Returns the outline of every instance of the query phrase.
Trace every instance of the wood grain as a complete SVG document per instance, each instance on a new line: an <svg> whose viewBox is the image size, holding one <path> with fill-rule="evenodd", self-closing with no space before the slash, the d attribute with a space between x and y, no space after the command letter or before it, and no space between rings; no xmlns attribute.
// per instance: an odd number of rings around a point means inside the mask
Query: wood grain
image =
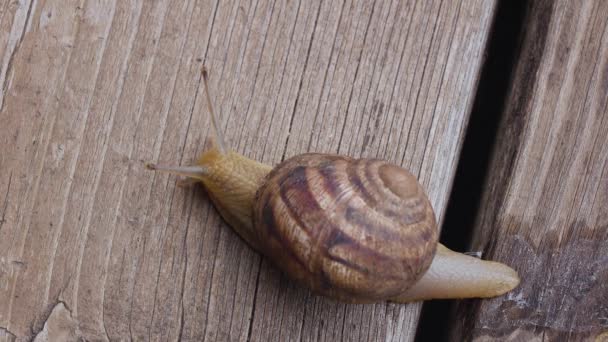
<svg viewBox="0 0 608 342"><path fill-rule="evenodd" d="M514 267L519 273L522 280L520 287L501 299L461 303L456 321L464 323L452 334L453 340L573 341L603 339L608 331L608 176L608 42L608 3L601 1L574 2L558 0L554 1L533 1L528 9L522 46L500 130L476 228L473 249L483 251L488 258L500 260Z"/></svg>
<svg viewBox="0 0 608 342"><path fill-rule="evenodd" d="M0 2L0 148L0 340L51 340L59 338L161 340L413 340L420 304L345 305L314 296L290 282L242 242L220 219L201 188L177 189L174 177L144 171L145 160L177 165L190 163L204 148L210 125L200 84L200 66L208 66L213 96L229 145L239 153L272 164L307 150L384 158L410 168L426 188L440 220L443 215L468 118L494 8L494 1L301 1L235 1L7 0Z"/></svg>

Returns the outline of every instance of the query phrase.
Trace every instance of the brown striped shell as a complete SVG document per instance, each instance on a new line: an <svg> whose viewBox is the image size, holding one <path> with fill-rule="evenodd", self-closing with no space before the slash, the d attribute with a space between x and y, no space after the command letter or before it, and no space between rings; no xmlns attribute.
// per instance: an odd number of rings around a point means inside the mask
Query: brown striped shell
<svg viewBox="0 0 608 342"><path fill-rule="evenodd" d="M402 293L415 283L429 267L436 250L438 234L433 210L421 186L413 175L406 170L382 160L368 159L354 159L342 156L319 154L302 154L287 160L273 169L257 192L253 210L253 222L263 251L278 267L292 278L306 285L316 293L349 302L373 302L390 299Z"/></svg>

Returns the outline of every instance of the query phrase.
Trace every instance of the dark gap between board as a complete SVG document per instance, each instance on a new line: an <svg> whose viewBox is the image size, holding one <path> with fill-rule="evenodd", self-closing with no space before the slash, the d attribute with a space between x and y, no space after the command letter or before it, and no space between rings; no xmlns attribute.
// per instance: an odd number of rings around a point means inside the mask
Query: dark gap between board
<svg viewBox="0 0 608 342"><path fill-rule="evenodd" d="M527 2L523 0L498 2L487 46L485 60L483 64L472 110L459 160L440 238L441 242L451 249L462 252L469 251L475 220L477 215L500 120L510 87L510 80L519 56L521 35L525 23L524 19L527 12ZM454 319L455 300L436 300L424 302L415 341L449 341L450 319Z"/></svg>

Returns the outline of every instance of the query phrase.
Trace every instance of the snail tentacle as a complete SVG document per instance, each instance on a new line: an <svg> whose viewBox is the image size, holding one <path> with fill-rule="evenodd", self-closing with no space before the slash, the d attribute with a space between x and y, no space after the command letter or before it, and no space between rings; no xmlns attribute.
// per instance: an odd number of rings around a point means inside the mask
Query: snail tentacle
<svg viewBox="0 0 608 342"><path fill-rule="evenodd" d="M170 166L160 165L148 163L144 166L148 169L173 174L196 179L199 179L205 176L208 172L207 168L198 165L194 166Z"/></svg>

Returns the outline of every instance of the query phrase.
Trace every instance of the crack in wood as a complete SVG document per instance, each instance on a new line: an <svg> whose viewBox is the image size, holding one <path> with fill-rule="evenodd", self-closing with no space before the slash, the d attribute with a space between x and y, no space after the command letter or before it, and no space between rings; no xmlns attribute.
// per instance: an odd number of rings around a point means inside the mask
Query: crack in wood
<svg viewBox="0 0 608 342"><path fill-rule="evenodd" d="M9 341L13 341L16 340L17 336L6 328L0 326L0 338L5 337L9 338Z"/></svg>
<svg viewBox="0 0 608 342"><path fill-rule="evenodd" d="M78 323L72 316L72 311L64 301L59 300L49 307L51 308L42 320L43 323L41 329L32 330L33 342L40 342L62 340L75 340L80 338L80 332L78 327Z"/></svg>
<svg viewBox="0 0 608 342"><path fill-rule="evenodd" d="M8 88L8 83L9 77L13 67L14 56L17 55L22 43L31 17L34 0L30 0L30 3L26 15L26 19L22 28L21 33L18 40L15 45L9 57L6 69L3 73L0 73L0 76L4 76L2 87L2 92L0 98L0 113L1 113L5 103L4 99L6 95Z"/></svg>
<svg viewBox="0 0 608 342"><path fill-rule="evenodd" d="M0 220L0 232L2 231L2 227L6 221L5 217L8 206L8 198L10 191L12 180L12 174L13 176L12 170L9 175L7 190L5 194L5 196L4 203L2 213Z"/></svg>

